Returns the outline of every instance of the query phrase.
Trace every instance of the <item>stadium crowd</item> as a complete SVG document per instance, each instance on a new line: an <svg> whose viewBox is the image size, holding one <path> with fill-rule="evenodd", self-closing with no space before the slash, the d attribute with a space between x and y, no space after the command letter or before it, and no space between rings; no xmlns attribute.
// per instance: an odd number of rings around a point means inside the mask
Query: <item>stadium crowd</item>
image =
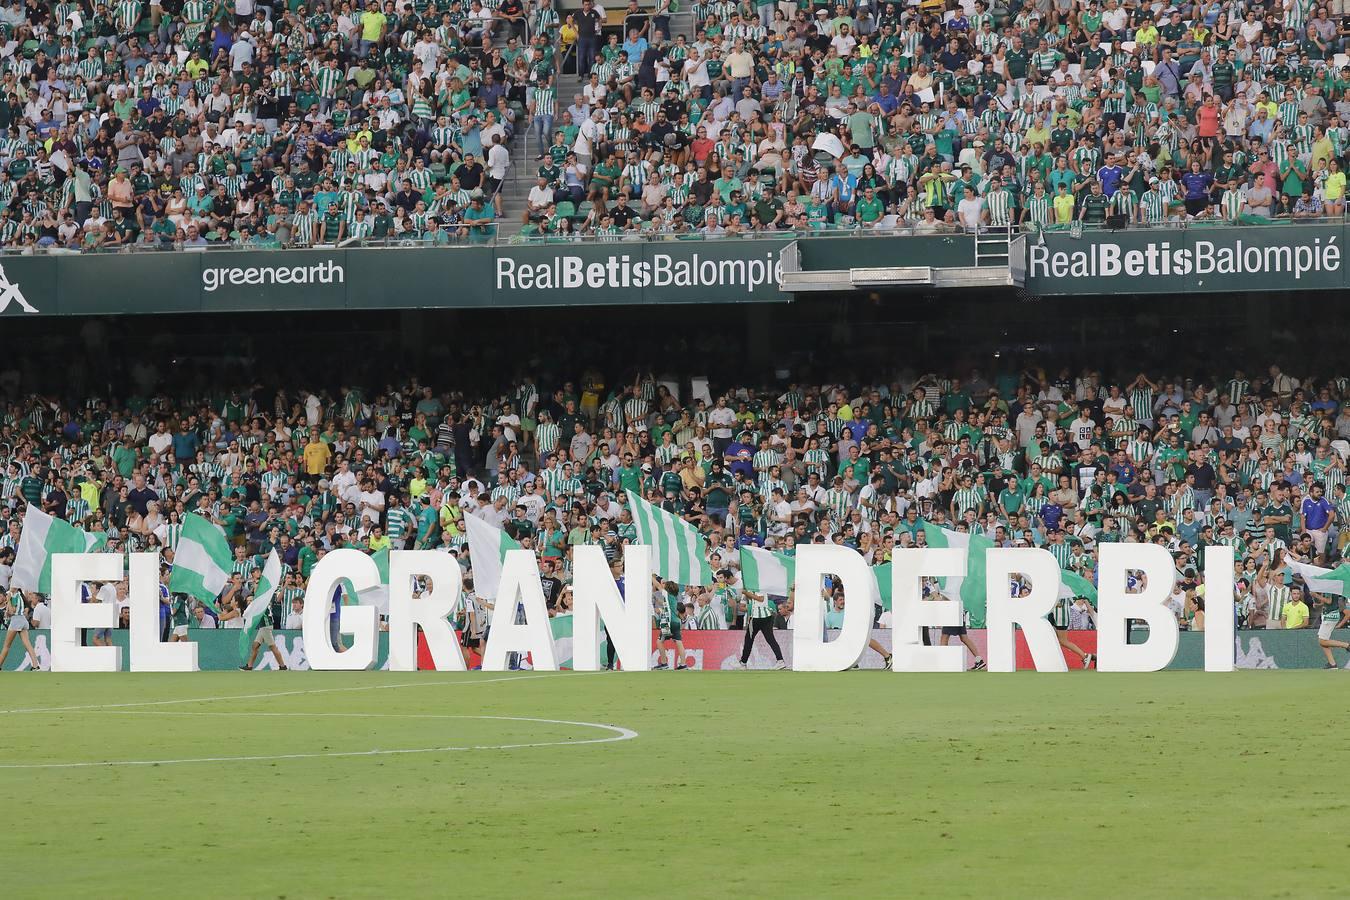
<svg viewBox="0 0 1350 900"><path fill-rule="evenodd" d="M1173 4L1127 0L922 0L918 3L699 0L688 33L671 33L676 0L629 8L615 20L593 0L563 10L549 0L291 0L267 4L253 0L61 0L0 8L0 247L94 250L227 244L273 247L392 237L438 244L489 233L503 210L500 189L512 165L508 145L527 129L540 156L523 221L527 230L565 239L582 232L607 241L641 233L721 236L780 229L911 227L920 232L983 227L1155 224L1184 219L1260 221L1344 215L1350 109L1344 2L1224 0Z"/></svg>
<svg viewBox="0 0 1350 900"><path fill-rule="evenodd" d="M1171 603L1182 624L1204 619L1198 548L1221 543L1237 551L1241 620L1250 629L1311 625L1288 560L1335 565L1350 542L1345 470L1350 444L1350 377L1298 379L1273 366L1266 373L1239 372L1195 380L1154 372L1106 376L1089 370L912 375L891 383L723 387L716 394L639 371L612 382L596 367L546 386L524 377L500 395L472 397L414 380L381 389L275 390L255 385L210 396L10 397L0 427L0 585L6 588L28 505L106 538L107 553L159 549L171 564L185 514L197 511L223 528L235 550L234 578L218 600L219 617L199 606L190 612L197 627L234 627L257 585L264 555L276 549L286 569L272 615L277 627L297 625L305 580L319 558L334 548L429 548L455 552L473 584L464 518L479 516L540 553L546 600L555 615L570 610L571 548L598 544L612 560L636 533L626 494L631 490L682 516L706 535L716 585L681 587L672 608L689 628L744 627L747 597L741 590L738 547L748 544L789 554L802 542L838 542L859 550L873 566L888 563L893 549L925 544L924 522L986 536L999 546L1044 546L1064 568L1093 581L1097 549L1106 541L1155 542L1172 552L1180 576ZM46 623L45 597L6 592L39 625ZM471 640L491 621L491 604L474 602L464 630ZM1066 599L1055 614L1060 625L1087 625L1085 604ZM787 626L792 603L783 601L775 614Z"/></svg>

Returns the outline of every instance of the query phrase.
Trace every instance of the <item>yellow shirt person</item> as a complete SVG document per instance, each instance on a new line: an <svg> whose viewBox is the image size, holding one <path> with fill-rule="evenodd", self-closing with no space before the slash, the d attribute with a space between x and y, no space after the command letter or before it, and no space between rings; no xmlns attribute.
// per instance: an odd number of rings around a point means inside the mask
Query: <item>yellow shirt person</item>
<svg viewBox="0 0 1350 900"><path fill-rule="evenodd" d="M362 41L374 42L381 39L387 20L386 16L378 8L365 11L361 17Z"/></svg>
<svg viewBox="0 0 1350 900"><path fill-rule="evenodd" d="M1291 597L1290 601L1284 605L1282 615L1285 629L1298 629L1306 626L1311 615L1301 593Z"/></svg>
<svg viewBox="0 0 1350 900"><path fill-rule="evenodd" d="M310 438L303 451L305 471L308 475L315 476L323 474L331 456L331 450L327 444L316 436Z"/></svg>
<svg viewBox="0 0 1350 900"><path fill-rule="evenodd" d="M1066 185L1061 185L1060 191L1053 199L1055 223L1061 225L1069 224L1073 221L1074 203L1074 197L1068 190Z"/></svg>
<svg viewBox="0 0 1350 900"><path fill-rule="evenodd" d="M1344 172L1337 170L1332 172L1326 177L1323 187L1323 199L1327 201L1338 201L1344 197L1346 189L1346 176Z"/></svg>

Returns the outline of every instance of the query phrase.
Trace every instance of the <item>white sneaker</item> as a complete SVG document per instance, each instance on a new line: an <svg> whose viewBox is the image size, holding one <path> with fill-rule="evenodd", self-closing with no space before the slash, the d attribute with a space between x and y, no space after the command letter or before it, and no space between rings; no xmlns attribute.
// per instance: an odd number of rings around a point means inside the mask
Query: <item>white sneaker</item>
<svg viewBox="0 0 1350 900"><path fill-rule="evenodd" d="M777 660L772 668L776 670L783 670L787 669L787 664L782 660Z"/></svg>
<svg viewBox="0 0 1350 900"><path fill-rule="evenodd" d="M732 662L728 668L739 670L745 670L748 668L746 664L737 660Z"/></svg>

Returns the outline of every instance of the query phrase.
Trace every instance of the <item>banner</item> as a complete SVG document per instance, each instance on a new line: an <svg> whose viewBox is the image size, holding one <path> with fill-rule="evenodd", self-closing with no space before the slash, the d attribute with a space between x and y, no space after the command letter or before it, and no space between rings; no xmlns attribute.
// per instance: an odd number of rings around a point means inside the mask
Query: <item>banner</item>
<svg viewBox="0 0 1350 900"><path fill-rule="evenodd" d="M1318 643L1317 628L1288 630L1239 630L1236 634L1236 667L1240 669L1319 669L1325 666L1326 660ZM1203 632L1181 632L1177 655L1168 669L1204 670ZM1344 650L1332 649L1337 668L1350 669L1350 658ZM1350 629L1341 629L1333 632L1333 638L1340 641L1350 641ZM1147 631L1131 632L1131 642L1140 642L1146 638Z"/></svg>
<svg viewBox="0 0 1350 900"><path fill-rule="evenodd" d="M0 256L0 316L137 314L290 310L477 308L716 303L788 303L793 295L781 292L781 250L795 242L802 271L846 273L853 268L892 267L965 268L976 264L974 235L874 235L843 230L838 236L785 234L765 239L679 239L617 242L383 247L69 254ZM1184 229L1090 230L1077 239L1064 232L1048 232L1025 239L1025 295L1161 294L1338 290L1350 287L1350 270L1345 261L1346 223L1262 226L1193 225Z"/></svg>
<svg viewBox="0 0 1350 900"><path fill-rule="evenodd" d="M1338 224L1248 227L1194 226L1183 229L1145 229L1121 231L1088 231L1078 239L1063 233L1045 233L1040 240L1027 240L1027 292L1038 295L1168 294L1273 291L1337 290L1347 287L1347 267L1344 260L1345 226Z"/></svg>
<svg viewBox="0 0 1350 900"><path fill-rule="evenodd" d="M226 250L0 257L0 316L182 313L300 310L539 307L571 305L787 302L791 296L782 293L780 253L792 237L746 240L686 240L528 245L282 250Z"/></svg>
<svg viewBox="0 0 1350 900"><path fill-rule="evenodd" d="M189 639L198 643L199 668L204 671L222 671L235 669L246 660L240 653L240 636L243 629L189 629ZM303 636L299 630L276 630L274 634L278 648L288 668L300 671L310 670L308 659L305 653ZM16 638L2 667L4 671L26 671L32 666L20 638ZM50 669L50 635L48 630L29 630L28 635L33 643L43 670ZM123 671L127 669L130 658L128 629L116 629L111 632L113 645L122 648ZM254 664L255 671L277 670L276 661L269 648L262 647ZM380 632L376 666L383 670L388 670L388 634Z"/></svg>

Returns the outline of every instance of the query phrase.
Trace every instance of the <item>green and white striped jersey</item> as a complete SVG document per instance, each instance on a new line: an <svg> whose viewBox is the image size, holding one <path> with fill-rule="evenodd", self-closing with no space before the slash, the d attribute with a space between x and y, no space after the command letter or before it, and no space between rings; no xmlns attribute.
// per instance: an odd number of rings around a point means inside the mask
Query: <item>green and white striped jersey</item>
<svg viewBox="0 0 1350 900"><path fill-rule="evenodd" d="M760 595L747 592L746 597L748 602L747 611L747 618L758 619L770 617L774 614L775 610L774 604L764 595Z"/></svg>

